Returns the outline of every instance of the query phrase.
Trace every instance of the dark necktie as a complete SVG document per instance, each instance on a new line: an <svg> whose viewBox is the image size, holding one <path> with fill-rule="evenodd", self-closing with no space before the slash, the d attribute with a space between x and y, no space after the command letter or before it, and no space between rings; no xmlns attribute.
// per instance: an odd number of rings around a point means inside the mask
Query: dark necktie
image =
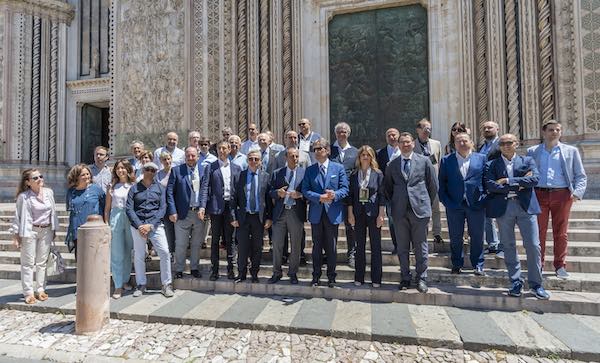
<svg viewBox="0 0 600 363"><path fill-rule="evenodd" d="M250 194L249 198L250 210L252 213L256 212L256 186L255 179L256 173L252 172L251 173Z"/></svg>
<svg viewBox="0 0 600 363"><path fill-rule="evenodd" d="M326 179L325 180L326 174L326 170L324 165L321 165L320 168L320 174L322 182L322 186L325 187L325 183Z"/></svg>
<svg viewBox="0 0 600 363"><path fill-rule="evenodd" d="M403 159L404 161L404 165L403 170L407 178L408 178L410 170L410 164L409 166L410 160L411 159Z"/></svg>

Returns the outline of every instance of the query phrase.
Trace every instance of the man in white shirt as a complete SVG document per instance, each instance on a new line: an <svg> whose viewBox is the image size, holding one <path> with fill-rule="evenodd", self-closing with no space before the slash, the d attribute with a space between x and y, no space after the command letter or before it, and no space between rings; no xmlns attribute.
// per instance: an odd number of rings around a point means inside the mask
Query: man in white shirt
<svg viewBox="0 0 600 363"><path fill-rule="evenodd" d="M376 158L380 169L385 176L387 165L400 155L399 140L400 132L395 128L389 128L386 132L386 141L387 145L377 151ZM386 214L388 218L388 224L394 248L392 254L397 254L397 241L395 233L394 221L391 216L391 206L386 204Z"/></svg>
<svg viewBox="0 0 600 363"><path fill-rule="evenodd" d="M247 160L247 156L240 151L241 145L241 138L237 135L231 135L229 138L230 149L229 160L234 164L238 165L242 170L246 170L248 166Z"/></svg>
<svg viewBox="0 0 600 363"><path fill-rule="evenodd" d="M242 145L241 144L240 152L245 155L247 155L249 151L259 148L258 143L258 139L259 131L255 123L251 123L248 127L248 140L244 141Z"/></svg>
<svg viewBox="0 0 600 363"><path fill-rule="evenodd" d="M185 163L185 154L183 150L177 147L178 143L178 137L177 133L173 132L169 132L166 136L166 145L162 147L157 148L154 152L154 162L156 165L160 165L160 169L162 170L162 165L160 162L160 156L162 152L167 151L171 154L172 160L172 167L175 167Z"/></svg>
<svg viewBox="0 0 600 363"><path fill-rule="evenodd" d="M106 164L106 162L109 158L109 151L107 147L101 146L97 146L94 151L94 164L89 165L91 172L92 170L93 183L101 187L105 193L111 183L112 179L112 174L110 168Z"/></svg>
<svg viewBox="0 0 600 363"><path fill-rule="evenodd" d="M198 162L200 165L205 166L215 161L217 161L217 157L209 152L210 146L210 140L207 136L203 136L199 138L198 147L199 151Z"/></svg>

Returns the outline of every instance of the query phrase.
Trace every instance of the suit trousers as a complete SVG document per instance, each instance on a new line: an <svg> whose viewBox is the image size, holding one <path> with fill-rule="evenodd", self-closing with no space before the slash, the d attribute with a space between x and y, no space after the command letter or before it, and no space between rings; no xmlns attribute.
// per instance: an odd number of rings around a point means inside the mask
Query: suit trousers
<svg viewBox="0 0 600 363"><path fill-rule="evenodd" d="M33 227L33 231L34 237L25 237L21 239L21 250L20 254L21 264L21 281L24 296L32 295L36 292L44 292L46 284L46 266L53 237L54 231L49 227L43 228ZM34 273L35 275L35 284L34 281Z"/></svg>
<svg viewBox="0 0 600 363"><path fill-rule="evenodd" d="M221 214L210 214L211 224L211 256L212 274L218 275L219 271L219 243L222 237L226 245L227 258L227 271L233 271L233 242L234 228L231 224L232 218L229 206L225 206L225 211Z"/></svg>
<svg viewBox="0 0 600 363"><path fill-rule="evenodd" d="M245 279L247 272L248 260L249 258L251 263L250 272L251 276L256 277L259 271L262 253L264 231L264 227L260 220L258 213L254 214L246 213L243 223L240 224L238 231L238 276Z"/></svg>
<svg viewBox="0 0 600 363"><path fill-rule="evenodd" d="M111 272L115 288L122 288L124 284L128 282L130 278L132 267L132 258L133 240L130 223L124 208L112 208L110 213L111 241Z"/></svg>
<svg viewBox="0 0 600 363"><path fill-rule="evenodd" d="M354 230L356 241L355 266L355 275L354 280L364 283L364 278L366 266L366 238L368 230L371 253L371 283L381 283L382 275L381 233L381 228L377 227L376 218L367 216L366 213L355 215L355 225Z"/></svg>
<svg viewBox="0 0 600 363"><path fill-rule="evenodd" d="M273 275L281 277L282 273L281 265L285 247L287 249L285 241L289 233L289 239L291 247L291 251L288 262L289 263L288 276L297 274L301 255L301 244L303 237L304 227L304 223L298 216L295 209L298 206L295 206L290 209L283 209L282 213L278 220L274 222L272 229L273 229Z"/></svg>
<svg viewBox="0 0 600 363"><path fill-rule="evenodd" d="M161 223L156 229L150 232L147 239L141 236L138 230L132 226L130 227L133 239L134 249L134 264L136 280L137 285L146 285L147 281L146 276L146 263L145 259L146 255L146 244L148 239L160 258L160 268L161 282L163 286L171 283L172 281L170 254L168 249L168 245L163 225Z"/></svg>
<svg viewBox="0 0 600 363"><path fill-rule="evenodd" d="M175 224L169 220L168 215L165 215L164 219L163 217L163 222L165 230L165 234L167 239L168 244L170 253L174 253L175 252L176 244L176 237Z"/></svg>
<svg viewBox="0 0 600 363"><path fill-rule="evenodd" d="M515 229L515 225L518 225L526 252L528 276L528 283L530 288L536 288L542 285L541 253L537 220L537 216L528 214L521 206L518 200L509 200L507 206L506 210L503 216L496 218L499 228L500 240L504 248L505 258L504 258L507 268L510 281L522 281L521 274L521 265L516 246Z"/></svg>
<svg viewBox="0 0 600 363"><path fill-rule="evenodd" d="M436 192L436 194L434 199L432 202L432 234L435 236L441 236L441 217L440 206L439 197Z"/></svg>
<svg viewBox="0 0 600 363"><path fill-rule="evenodd" d="M323 206L320 224L311 224L312 235L313 239L312 257L313 265L313 279L317 280L320 278L322 271L322 261L323 257L322 252L324 250L327 257L327 276L329 280L335 280L336 274L336 265L337 249L336 247L338 235L338 225L331 223Z"/></svg>
<svg viewBox="0 0 600 363"><path fill-rule="evenodd" d="M355 228L349 224L347 218L347 214L344 220L346 236L347 246L347 256L350 260L351 259L355 257L356 249L356 243Z"/></svg>
<svg viewBox="0 0 600 363"><path fill-rule="evenodd" d="M176 237L175 248L175 272L184 272L186 257L188 248L189 246L191 251L190 258L190 270L198 270L199 268L200 251L201 245L205 238L207 233L207 229L206 222L199 219L196 211L189 210L185 219L179 219L175 224L175 233Z"/></svg>
<svg viewBox="0 0 600 363"><path fill-rule="evenodd" d="M553 265L556 270L566 266L566 262L568 238L568 228L570 212L573 202L569 189L566 188L558 191L546 191L536 190L536 195L540 205L541 213L538 217L540 243L541 249L542 267L544 261L546 246L546 237L550 214L552 218L552 226L554 249L553 251L554 257Z"/></svg>
<svg viewBox="0 0 600 363"><path fill-rule="evenodd" d="M456 268L462 268L464 265L464 257L463 242L465 219L467 222L467 227L470 240L470 260L473 268L479 267L483 268L484 258L483 240L484 236L485 209L477 210L470 209L463 203L462 208L458 209L446 209L447 220L450 238L451 256L452 266Z"/></svg>
<svg viewBox="0 0 600 363"><path fill-rule="evenodd" d="M497 228L496 227L493 218L489 218L485 217L485 240L489 247L493 247L500 251L503 251L502 243L503 242L499 241Z"/></svg>
<svg viewBox="0 0 600 363"><path fill-rule="evenodd" d="M401 277L402 281L410 281L412 276L410 270L410 249L412 244L414 251L416 263L415 270L418 279L427 279L428 257L428 245L427 238L429 217L423 218L417 217L410 206L404 216L398 220L394 220L394 226L396 235L398 239L398 244L397 249L400 262Z"/></svg>
<svg viewBox="0 0 600 363"><path fill-rule="evenodd" d="M391 215L391 205L387 204L385 210L386 208L386 213L388 220L388 225L390 232L391 237L394 248L397 252L397 242L395 230L394 223L393 219Z"/></svg>

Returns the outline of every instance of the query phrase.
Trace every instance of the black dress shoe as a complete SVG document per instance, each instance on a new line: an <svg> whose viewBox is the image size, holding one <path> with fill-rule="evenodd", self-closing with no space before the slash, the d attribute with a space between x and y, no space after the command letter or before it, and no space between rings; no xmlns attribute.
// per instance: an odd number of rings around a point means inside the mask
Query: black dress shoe
<svg viewBox="0 0 600 363"><path fill-rule="evenodd" d="M298 284L298 279L296 275L295 274L293 275L288 276L290 277L290 283L293 284Z"/></svg>
<svg viewBox="0 0 600 363"><path fill-rule="evenodd" d="M176 272L175 275L175 279L182 279L183 277L183 272Z"/></svg>
<svg viewBox="0 0 600 363"><path fill-rule="evenodd" d="M211 273L210 277L209 278L210 281L215 281L219 278L218 274Z"/></svg>
<svg viewBox="0 0 600 363"><path fill-rule="evenodd" d="M236 277L234 282L236 283L240 283L246 280L246 277L244 276L240 276Z"/></svg>
<svg viewBox="0 0 600 363"><path fill-rule="evenodd" d="M402 280L400 283L399 290L403 290L411 288L410 287L410 281L408 280Z"/></svg>
<svg viewBox="0 0 600 363"><path fill-rule="evenodd" d="M258 276L252 276L251 278L251 282L254 283L259 283L259 279Z"/></svg>
<svg viewBox="0 0 600 363"><path fill-rule="evenodd" d="M496 247L489 247L485 249L484 253L487 254L496 254L498 251Z"/></svg>
<svg viewBox="0 0 600 363"><path fill-rule="evenodd" d="M320 280L313 278L311 282L311 286L315 287L319 286L319 281Z"/></svg>
<svg viewBox="0 0 600 363"><path fill-rule="evenodd" d="M268 283L271 284L277 283L279 280L280 282L281 276L273 275L268 279Z"/></svg>
<svg viewBox="0 0 600 363"><path fill-rule="evenodd" d="M330 288L334 288L336 285L335 279L331 280L329 280L328 283L328 287Z"/></svg>
<svg viewBox="0 0 600 363"><path fill-rule="evenodd" d="M444 241L440 235L435 235L434 238L434 243L443 243Z"/></svg>
<svg viewBox="0 0 600 363"><path fill-rule="evenodd" d="M417 290L422 293L426 293L428 291L428 287L426 281L422 279L421 278L418 282L417 286Z"/></svg>
<svg viewBox="0 0 600 363"><path fill-rule="evenodd" d="M191 270L191 275L195 278L201 278L202 276L200 272L198 271L200 270Z"/></svg>
<svg viewBox="0 0 600 363"><path fill-rule="evenodd" d="M235 279L235 275L233 271L228 271L227 276L227 277L229 280L233 280Z"/></svg>
<svg viewBox="0 0 600 363"><path fill-rule="evenodd" d="M461 268L459 267L453 267L451 271L451 274L460 274L461 272Z"/></svg>
<svg viewBox="0 0 600 363"><path fill-rule="evenodd" d="M474 272L475 275L480 276L485 276L485 273L483 267L475 267Z"/></svg>

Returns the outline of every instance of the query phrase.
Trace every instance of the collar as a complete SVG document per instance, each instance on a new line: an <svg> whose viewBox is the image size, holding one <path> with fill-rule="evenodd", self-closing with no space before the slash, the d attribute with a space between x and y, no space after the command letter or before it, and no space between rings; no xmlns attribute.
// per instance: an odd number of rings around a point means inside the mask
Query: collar
<svg viewBox="0 0 600 363"><path fill-rule="evenodd" d="M218 159L219 165L221 167L226 167L230 165L229 160L224 161L220 159Z"/></svg>
<svg viewBox="0 0 600 363"><path fill-rule="evenodd" d="M312 130L305 136L301 131L298 135L299 139L308 139L312 136L313 132Z"/></svg>
<svg viewBox="0 0 600 363"><path fill-rule="evenodd" d="M317 162L319 166L319 168L323 165L327 171L329 163L329 159L326 159L323 163Z"/></svg>
<svg viewBox="0 0 600 363"><path fill-rule="evenodd" d="M418 142L422 145L424 145L428 144L430 139L429 138L425 141L422 141L418 136L417 138Z"/></svg>
<svg viewBox="0 0 600 363"><path fill-rule="evenodd" d="M505 164L509 164L514 162L516 155L517 157L516 152L515 154L511 160L507 159L504 155L501 155L502 158Z"/></svg>
<svg viewBox="0 0 600 363"><path fill-rule="evenodd" d="M334 146L335 146L339 148L344 151L351 148L352 147L349 143L348 141L345 147L341 147L338 142L337 140L336 140L333 145Z"/></svg>
<svg viewBox="0 0 600 363"><path fill-rule="evenodd" d="M463 162L469 159L473 153L471 150L469 153L466 157L462 157L462 155L457 151L455 153L458 160L462 161Z"/></svg>
<svg viewBox="0 0 600 363"><path fill-rule="evenodd" d="M289 168L289 166L286 166L286 175L291 172L293 171L297 171L298 169L298 165L293 169Z"/></svg>
<svg viewBox="0 0 600 363"><path fill-rule="evenodd" d="M387 144L386 146L388 153L390 152L394 153L399 150L399 147L392 147L391 145Z"/></svg>
<svg viewBox="0 0 600 363"><path fill-rule="evenodd" d="M197 162L194 166L190 167L187 163L185 164L189 171L190 170L195 170L197 168L198 164Z"/></svg>
<svg viewBox="0 0 600 363"><path fill-rule="evenodd" d="M408 157L402 154L401 153L401 157L404 161L404 159L412 160L412 159L414 152L411 152L409 156L408 154Z"/></svg>

